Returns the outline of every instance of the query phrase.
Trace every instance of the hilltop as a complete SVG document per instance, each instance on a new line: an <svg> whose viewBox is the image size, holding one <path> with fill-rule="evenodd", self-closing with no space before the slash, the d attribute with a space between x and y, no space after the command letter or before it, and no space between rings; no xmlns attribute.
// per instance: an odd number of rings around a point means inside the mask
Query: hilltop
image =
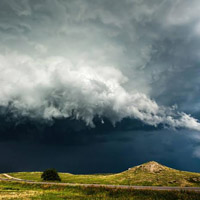
<svg viewBox="0 0 200 200"><path fill-rule="evenodd" d="M196 173L177 170L167 167L158 163L154 161L152 161L130 168L127 170L120 173L105 175L107 174L89 175L76 175L68 173L59 173L62 180L62 182L73 183L87 183L102 184L125 185L140 185L147 186L145 185L154 186L200 186L200 173ZM8 173L13 177L22 179L38 181L42 181L40 177L41 177L41 172L19 172L17 173Z"/></svg>
<svg viewBox="0 0 200 200"><path fill-rule="evenodd" d="M184 171L176 170L160 164L154 161L151 161L132 168L130 168L126 171L123 172L118 175L120 178L125 177L126 177L126 181L124 180L127 184L132 185L143 185L164 186L200 186L200 173L196 173Z"/></svg>
<svg viewBox="0 0 200 200"><path fill-rule="evenodd" d="M165 170L167 170L171 169L158 163L154 161L150 161L150 162L134 167L129 169L131 173L132 172L137 172L141 171L145 172L158 173Z"/></svg>

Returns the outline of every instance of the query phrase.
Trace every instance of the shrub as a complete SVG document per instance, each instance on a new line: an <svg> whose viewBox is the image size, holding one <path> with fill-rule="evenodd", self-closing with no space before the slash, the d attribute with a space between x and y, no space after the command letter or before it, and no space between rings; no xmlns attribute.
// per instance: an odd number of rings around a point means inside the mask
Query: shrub
<svg viewBox="0 0 200 200"><path fill-rule="evenodd" d="M42 173L41 178L46 181L61 181L61 179L58 174L56 170L54 169L47 169Z"/></svg>

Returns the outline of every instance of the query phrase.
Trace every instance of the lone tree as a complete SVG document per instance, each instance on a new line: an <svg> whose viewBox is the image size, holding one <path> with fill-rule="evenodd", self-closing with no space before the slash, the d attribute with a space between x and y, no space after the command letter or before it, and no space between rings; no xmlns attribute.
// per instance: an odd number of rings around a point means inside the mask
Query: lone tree
<svg viewBox="0 0 200 200"><path fill-rule="evenodd" d="M58 174L56 170L54 169L47 169L42 173L41 178L46 181L61 181L61 179Z"/></svg>

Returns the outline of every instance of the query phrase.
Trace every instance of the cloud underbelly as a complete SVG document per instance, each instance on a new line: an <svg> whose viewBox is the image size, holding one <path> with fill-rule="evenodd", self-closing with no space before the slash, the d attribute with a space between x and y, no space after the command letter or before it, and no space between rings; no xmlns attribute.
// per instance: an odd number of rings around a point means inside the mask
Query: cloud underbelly
<svg viewBox="0 0 200 200"><path fill-rule="evenodd" d="M83 120L88 126L94 126L93 122L94 116L107 117L113 124L127 117L138 119L149 125L157 126L159 124L163 124L169 127L176 128L180 127L200 130L200 125L196 119L184 113L176 111L176 108L171 108L160 106L143 93L127 91L123 85L129 80L119 70L109 66L97 66L93 67L89 66L85 63L78 63L75 67L68 59L61 57L56 57L46 58L42 60L23 55L1 55L0 58L0 106L4 108L8 108L14 117L21 116L50 120L54 118L66 118L71 117Z"/></svg>

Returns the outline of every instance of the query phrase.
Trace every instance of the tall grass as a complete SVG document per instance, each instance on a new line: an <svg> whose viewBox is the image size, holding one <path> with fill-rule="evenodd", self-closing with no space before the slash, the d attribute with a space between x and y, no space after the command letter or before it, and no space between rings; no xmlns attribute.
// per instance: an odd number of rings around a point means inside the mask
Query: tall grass
<svg viewBox="0 0 200 200"><path fill-rule="evenodd" d="M175 191L158 191L144 190L124 189L114 188L98 187L100 188L94 187L82 187L78 186L74 187L70 186L50 185L40 185L23 183L7 182L0 182L0 199L4 199L9 200L9 199L22 200L34 200L38 199L43 200L61 200L65 199L82 200L93 200L97 199L106 200L161 200L200 200L200 193L195 192Z"/></svg>

